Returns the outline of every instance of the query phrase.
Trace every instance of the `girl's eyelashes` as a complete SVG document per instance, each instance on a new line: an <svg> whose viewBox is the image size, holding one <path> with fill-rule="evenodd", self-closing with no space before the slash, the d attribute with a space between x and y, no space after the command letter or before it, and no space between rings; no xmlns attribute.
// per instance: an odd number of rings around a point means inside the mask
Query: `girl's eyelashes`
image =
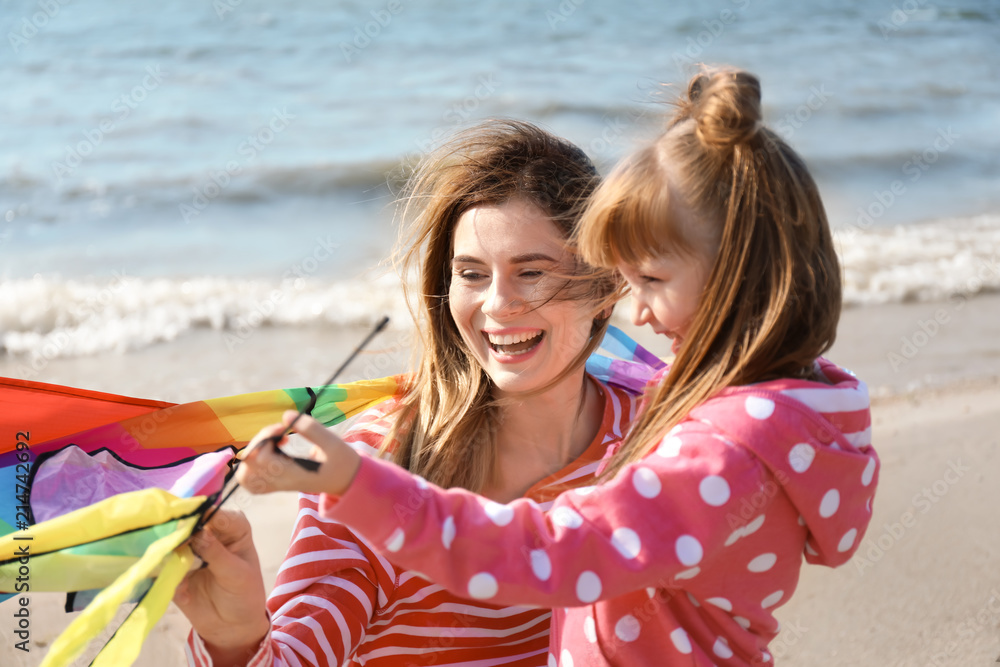
<svg viewBox="0 0 1000 667"><path fill-rule="evenodd" d="M640 275L639 278L644 283L649 283L658 282L661 280L656 277L648 275Z"/></svg>

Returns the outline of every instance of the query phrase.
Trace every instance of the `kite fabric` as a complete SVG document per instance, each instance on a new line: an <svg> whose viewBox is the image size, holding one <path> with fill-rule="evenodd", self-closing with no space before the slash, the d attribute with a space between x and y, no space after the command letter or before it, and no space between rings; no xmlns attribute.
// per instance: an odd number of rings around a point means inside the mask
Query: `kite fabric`
<svg viewBox="0 0 1000 667"><path fill-rule="evenodd" d="M92 664L127 665L134 661L146 635L164 611L193 557L183 544L225 484L233 457L262 427L279 421L285 410L301 410L319 393L312 415L325 424L334 425L394 395L400 388L399 378L391 377L326 387L267 391L177 405L18 380L0 379L0 426L0 477L13 492L0 501L0 592L5 597L48 591L68 593L67 610L77 610L82 602L91 602L51 646L42 664L47 667L68 664L108 625L123 602L140 602Z"/></svg>
<svg viewBox="0 0 1000 667"><path fill-rule="evenodd" d="M194 557L184 543L218 498L230 475L232 458L262 427L280 421L283 411L304 409L319 394L311 416L330 427L406 389L404 375L325 387L275 390L179 404L147 400L0 377L0 488L17 489L0 500L0 599L42 591L67 593L67 611L83 610L49 648L42 667L56 667L71 663L110 622L123 602L139 602L91 664L96 665L132 665L148 632L164 612ZM664 363L612 326L600 347L615 358L596 353L587 360L587 371L605 382L639 392Z"/></svg>

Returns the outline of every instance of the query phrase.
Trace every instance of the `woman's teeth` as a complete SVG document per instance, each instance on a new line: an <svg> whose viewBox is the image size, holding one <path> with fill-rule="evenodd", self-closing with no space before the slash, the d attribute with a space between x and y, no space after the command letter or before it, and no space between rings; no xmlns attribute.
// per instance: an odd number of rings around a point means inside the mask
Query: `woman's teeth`
<svg viewBox="0 0 1000 667"><path fill-rule="evenodd" d="M499 335L487 333L487 337L490 344L494 350L503 354L512 355L524 354L534 348L540 341L542 337L543 331L539 330L531 332L525 332L514 334L509 334Z"/></svg>

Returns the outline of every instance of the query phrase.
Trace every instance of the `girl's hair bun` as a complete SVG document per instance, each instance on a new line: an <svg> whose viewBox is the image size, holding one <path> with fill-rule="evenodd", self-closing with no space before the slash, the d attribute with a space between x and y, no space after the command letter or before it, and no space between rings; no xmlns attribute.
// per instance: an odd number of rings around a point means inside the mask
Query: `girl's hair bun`
<svg viewBox="0 0 1000 667"><path fill-rule="evenodd" d="M707 146L724 150L749 141L755 136L761 126L761 93L760 82L754 75L742 70L731 69L705 70L693 77L688 85L687 98L682 104L682 113L696 122L696 136Z"/></svg>

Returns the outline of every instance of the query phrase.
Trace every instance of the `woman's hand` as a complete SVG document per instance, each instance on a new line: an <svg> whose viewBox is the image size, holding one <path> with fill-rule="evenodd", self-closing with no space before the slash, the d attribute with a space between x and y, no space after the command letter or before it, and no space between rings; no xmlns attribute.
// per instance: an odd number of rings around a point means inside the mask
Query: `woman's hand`
<svg viewBox="0 0 1000 667"><path fill-rule="evenodd" d="M192 550L205 562L205 567L190 572L176 590L174 601L204 641L216 666L245 665L258 649L270 626L265 607L266 594L258 557L252 539L249 521L242 512L220 509L190 543Z"/></svg>
<svg viewBox="0 0 1000 667"><path fill-rule="evenodd" d="M295 424L295 431L313 444L310 457L321 464L317 471L309 471L296 464L292 459L275 451L275 447L261 442L279 434L299 415L292 410L283 414L283 423L263 428L241 454L242 462L236 470L236 480L251 493L258 494L284 490L293 490L305 493L323 493L339 495L345 492L360 466L360 456L331 431L311 417L302 415Z"/></svg>

